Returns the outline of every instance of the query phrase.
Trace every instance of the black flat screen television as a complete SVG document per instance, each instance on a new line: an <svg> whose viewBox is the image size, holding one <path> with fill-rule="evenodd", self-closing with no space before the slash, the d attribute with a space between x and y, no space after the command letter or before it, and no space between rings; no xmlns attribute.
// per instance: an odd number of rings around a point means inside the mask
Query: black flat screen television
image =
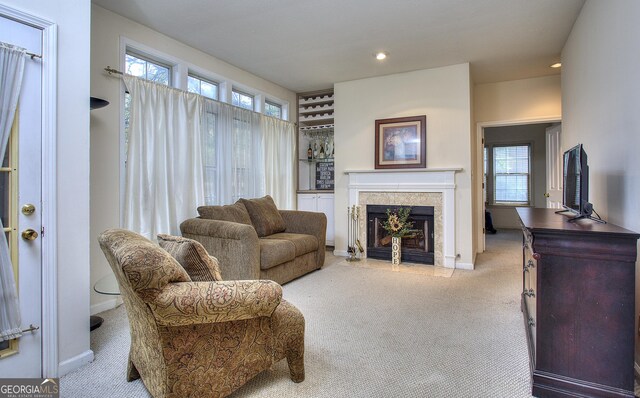
<svg viewBox="0 0 640 398"><path fill-rule="evenodd" d="M587 156L582 144L579 144L563 153L563 187L563 205L566 209L576 213L580 216L591 216L592 212L592 205L588 202L589 184L589 170L587 162Z"/></svg>

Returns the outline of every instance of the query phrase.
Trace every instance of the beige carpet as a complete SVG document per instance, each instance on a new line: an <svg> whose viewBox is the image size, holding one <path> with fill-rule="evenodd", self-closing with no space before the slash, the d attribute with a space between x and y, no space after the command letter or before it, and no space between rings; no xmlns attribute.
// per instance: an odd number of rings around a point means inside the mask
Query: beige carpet
<svg viewBox="0 0 640 398"><path fill-rule="evenodd" d="M421 266L409 266L397 273L378 263L353 265L330 255L324 268L283 286L285 298L301 309L306 319L306 380L298 385L289 381L285 360L262 373L234 393L236 397L530 397L529 365L519 298L521 287L521 255L520 236L517 231L501 231L496 235L487 236L488 250L477 258L476 270L440 274L434 271L416 272ZM61 397L149 397L141 381L126 383L125 375L129 335L124 306L101 314L105 319L103 326L91 333L94 362L61 379Z"/></svg>

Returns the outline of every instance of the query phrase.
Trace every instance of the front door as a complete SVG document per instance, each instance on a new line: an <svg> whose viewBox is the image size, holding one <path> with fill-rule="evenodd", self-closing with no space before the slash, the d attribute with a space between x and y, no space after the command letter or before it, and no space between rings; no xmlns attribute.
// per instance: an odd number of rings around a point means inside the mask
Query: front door
<svg viewBox="0 0 640 398"><path fill-rule="evenodd" d="M42 60L37 58L27 58L18 108L10 139L0 172L0 213L9 245L15 277L17 282L23 329L41 326L42 266L41 185L42 101ZM0 374L3 378L18 377L42 377L42 362L41 329L26 333L19 339L0 343ZM29 53L42 54L43 33L40 29L0 16L0 41L26 48Z"/></svg>

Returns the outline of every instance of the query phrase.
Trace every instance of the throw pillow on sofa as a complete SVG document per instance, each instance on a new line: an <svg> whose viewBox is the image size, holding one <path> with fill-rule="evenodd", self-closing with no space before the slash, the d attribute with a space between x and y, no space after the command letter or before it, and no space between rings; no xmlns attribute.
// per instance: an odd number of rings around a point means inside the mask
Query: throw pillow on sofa
<svg viewBox="0 0 640 398"><path fill-rule="evenodd" d="M278 210L271 196L267 195L265 197L256 199L239 199L239 202L243 204L249 214L253 226L256 230L258 236L263 237L285 231L286 227L284 220Z"/></svg>
<svg viewBox="0 0 640 398"><path fill-rule="evenodd" d="M204 247L197 241L181 237L162 234L157 235L159 245L173 257L184 269L190 277L192 281L222 281L217 259L209 255Z"/></svg>
<svg viewBox="0 0 640 398"><path fill-rule="evenodd" d="M197 210L201 218L240 223L248 225L252 225L252 221L247 210L243 204L237 201L234 205L214 206L201 206L197 208Z"/></svg>

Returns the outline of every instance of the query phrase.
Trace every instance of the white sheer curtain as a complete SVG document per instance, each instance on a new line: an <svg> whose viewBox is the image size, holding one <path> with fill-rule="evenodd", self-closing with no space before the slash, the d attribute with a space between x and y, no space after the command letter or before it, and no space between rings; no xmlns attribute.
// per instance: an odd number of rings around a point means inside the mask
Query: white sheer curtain
<svg viewBox="0 0 640 398"><path fill-rule="evenodd" d="M201 96L150 82L131 76L125 75L124 80L131 96L130 122L126 171L126 183L124 213L125 228L135 231L150 239L154 239L158 233L180 235L179 224L183 221L197 215L196 207L204 204L204 186L201 138L202 134L202 100Z"/></svg>
<svg viewBox="0 0 640 398"><path fill-rule="evenodd" d="M295 136L293 124L244 109L134 77L125 75L124 79L131 97L130 122L128 142L124 217L125 227L152 239L159 233L179 234L179 223L197 214L197 207L204 204L215 205L232 204L240 198L252 198L270 194L281 209L295 208Z"/></svg>
<svg viewBox="0 0 640 398"><path fill-rule="evenodd" d="M203 155L205 171L205 185L207 204L214 205L230 204L242 197L246 198L259 197L265 195L264 140L261 123L262 115L248 110L211 100L204 100L203 119L206 127L203 139Z"/></svg>
<svg viewBox="0 0 640 398"><path fill-rule="evenodd" d="M23 78L25 61L25 49L5 44L0 42L0 166L4 161L8 141L13 123ZM0 237L0 290L0 341L10 340L21 336L21 320L19 304L9 249L5 233L1 232ZM5 230L0 218L0 231Z"/></svg>
<svg viewBox="0 0 640 398"><path fill-rule="evenodd" d="M295 150L295 135L294 126L292 123L266 116L262 118L262 130L264 141L265 192L271 195L279 209L294 209L295 207Z"/></svg>

